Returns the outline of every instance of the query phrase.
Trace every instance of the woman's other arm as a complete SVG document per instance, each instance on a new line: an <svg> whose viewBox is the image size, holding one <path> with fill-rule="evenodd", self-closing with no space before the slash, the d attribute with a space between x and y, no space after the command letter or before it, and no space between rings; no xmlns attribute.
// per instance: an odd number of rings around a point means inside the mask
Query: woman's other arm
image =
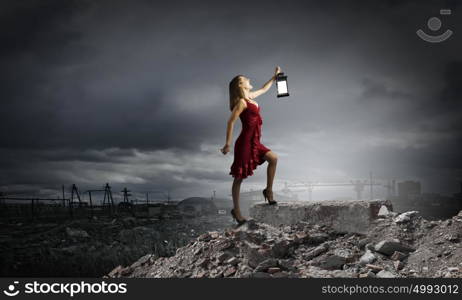
<svg viewBox="0 0 462 300"><path fill-rule="evenodd" d="M232 142L232 136L234 125L235 122L241 113L246 107L246 103L244 99L240 99L240 100L234 107L230 117L227 123L226 138L226 142L222 149L220 149L223 154L225 154L230 151L230 146Z"/></svg>

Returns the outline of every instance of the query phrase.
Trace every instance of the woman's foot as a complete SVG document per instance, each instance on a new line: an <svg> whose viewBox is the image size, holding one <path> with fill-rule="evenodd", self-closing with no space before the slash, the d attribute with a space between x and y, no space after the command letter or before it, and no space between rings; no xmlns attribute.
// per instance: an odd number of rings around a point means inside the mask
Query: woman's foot
<svg viewBox="0 0 462 300"><path fill-rule="evenodd" d="M241 216L240 217L239 219L237 215L234 210L233 208L231 211L231 214L233 217L237 222L239 226L245 223L246 221L247 223L247 219L246 219Z"/></svg>
<svg viewBox="0 0 462 300"><path fill-rule="evenodd" d="M266 187L263 191L264 198L268 201L269 205L272 205L277 204L277 200L276 202L273 198L273 194L272 190L268 190Z"/></svg>

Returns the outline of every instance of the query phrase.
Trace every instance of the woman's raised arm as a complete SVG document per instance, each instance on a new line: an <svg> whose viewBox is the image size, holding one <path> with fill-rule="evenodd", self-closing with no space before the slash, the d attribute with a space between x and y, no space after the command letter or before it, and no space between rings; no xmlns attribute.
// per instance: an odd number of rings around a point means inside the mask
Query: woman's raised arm
<svg viewBox="0 0 462 300"><path fill-rule="evenodd" d="M272 85L273 81L277 80L276 79L277 74L281 72L281 69L278 65L275 70L275 74L264 84L262 88L255 91L251 91L249 92L249 96L252 100L253 99L265 93L269 90Z"/></svg>

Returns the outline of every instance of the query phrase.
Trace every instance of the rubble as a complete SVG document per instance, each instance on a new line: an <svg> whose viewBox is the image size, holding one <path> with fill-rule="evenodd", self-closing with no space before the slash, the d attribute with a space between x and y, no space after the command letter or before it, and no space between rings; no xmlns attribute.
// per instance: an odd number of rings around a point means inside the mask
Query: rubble
<svg viewBox="0 0 462 300"><path fill-rule="evenodd" d="M377 259L375 255L368 249L367 249L365 253L360 257L359 262L362 265L370 264L374 262Z"/></svg>
<svg viewBox="0 0 462 300"><path fill-rule="evenodd" d="M227 228L221 231L209 232L203 234L183 247L178 248L174 256L151 259L144 256L137 262L128 267L118 267L109 272L105 277L117 278L125 277L172 278L201 278L205 277L246 278L330 278L337 277L364 278L445 277L462 278L462 248L460 242L462 227L462 212L447 221L428 221L413 211L398 215L390 210L386 214L382 208L382 216L371 221L371 225L365 233L345 232L337 230L331 226L315 224L301 221L290 225L272 225L251 219L245 224L237 228Z"/></svg>
<svg viewBox="0 0 462 300"><path fill-rule="evenodd" d="M391 256L390 258L395 261L400 261L404 259L404 258L408 256L408 255L402 252L398 251L394 251L394 252Z"/></svg>
<svg viewBox="0 0 462 300"><path fill-rule="evenodd" d="M233 224L231 216L201 216L194 218L163 220L147 218L137 218L129 216L95 217L88 219L76 219L66 221L62 224L33 222L35 223L0 222L0 275L8 277L100 277L107 273L108 269L117 268L117 273L130 274L130 270L142 267L158 257L174 255L178 248L197 238L200 234L209 230L218 230L227 228ZM217 238L220 234L211 232L210 239ZM201 255L198 251L193 255ZM122 265L129 265L128 267L122 268Z"/></svg>
<svg viewBox="0 0 462 300"><path fill-rule="evenodd" d="M387 207L388 206L382 205L379 210L377 214L378 217L385 217L390 214L390 212Z"/></svg>
<svg viewBox="0 0 462 300"><path fill-rule="evenodd" d="M324 269L329 269L327 270L335 269L339 269L343 267L347 262L352 262L354 258L354 256L352 252L348 249L335 249L332 254L329 255L321 260L320 259L319 265Z"/></svg>
<svg viewBox="0 0 462 300"><path fill-rule="evenodd" d="M388 214L384 213L392 210L392 205L391 200L377 199L371 200L348 200L350 201L336 200L308 201L293 201L289 203L281 202L275 207L270 207L264 203L258 203L252 206L249 211L250 216L257 221L275 226L296 224L299 222L307 222L313 224L326 225L339 232L366 233L373 221Z"/></svg>
<svg viewBox="0 0 462 300"><path fill-rule="evenodd" d="M383 270L379 271L376 275L376 277L381 278L393 278L397 277L396 275L389 271Z"/></svg>
<svg viewBox="0 0 462 300"><path fill-rule="evenodd" d="M71 238L86 238L90 237L88 233L84 230L75 229L67 227L66 226L66 231L67 235Z"/></svg>
<svg viewBox="0 0 462 300"><path fill-rule="evenodd" d="M405 212L399 215L395 218L395 222L398 223L403 223L408 222L410 221L412 217L416 216L418 213L418 211L407 211L409 212Z"/></svg>
<svg viewBox="0 0 462 300"><path fill-rule="evenodd" d="M409 246L402 244L398 239L394 239L392 240L384 240L380 242L375 245L375 251L386 255L392 255L395 251L404 252L410 252L415 251L415 249Z"/></svg>

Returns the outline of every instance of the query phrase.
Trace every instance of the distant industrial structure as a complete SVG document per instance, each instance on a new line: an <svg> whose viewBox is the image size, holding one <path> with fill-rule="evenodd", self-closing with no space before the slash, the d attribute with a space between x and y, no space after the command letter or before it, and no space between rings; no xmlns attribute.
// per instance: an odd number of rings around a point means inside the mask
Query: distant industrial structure
<svg viewBox="0 0 462 300"><path fill-rule="evenodd" d="M415 210L419 211L421 215L429 219L442 219L450 217L458 213L462 208L462 181L460 184L460 192L455 193L451 196L447 196L436 193L422 193L421 183L418 181L413 181L409 180L398 183L398 196L390 197L395 211L402 211Z"/></svg>
<svg viewBox="0 0 462 300"><path fill-rule="evenodd" d="M334 188L351 187L356 195L356 200L361 200L366 199L364 195L364 191L369 188L368 199L374 199L374 187L382 187L387 189L387 196L391 196L395 195L395 187L396 183L395 180L390 180L385 183L382 181L377 181L373 179L372 172L369 172L369 179L358 179L340 182L327 182L307 181L303 181L289 184L285 182L285 187L282 191L288 191L297 192L304 191L308 192L308 201L314 200L313 197L314 190L318 188L325 188L323 187Z"/></svg>
<svg viewBox="0 0 462 300"><path fill-rule="evenodd" d="M122 215L120 214L158 219L185 218L208 214L215 215L229 215L234 203L230 193L227 197L217 197L214 189L210 197L192 197L177 201L171 201L170 192L159 190L133 192L125 187L120 191L121 195L120 200L116 202L110 185L107 183L100 188L92 189L81 192L75 184L70 185L66 198L65 186L62 186L62 194L55 197L26 197L15 194L8 194L0 192L0 218L13 219L47 219L60 220L58 219ZM333 188L351 187L358 200L364 199L364 192L368 186L367 198L375 199L374 187L386 188L386 198L391 200L395 211L417 210L426 218L446 218L458 213L462 208L462 181L460 185L460 191L452 196L446 196L436 193L422 193L422 187L419 181L406 180L398 182L394 180L373 180L371 172L368 179L358 179L341 182L316 182L310 181L295 183L285 183L284 188L278 191L274 191L274 200L282 202L301 201L312 201L314 189L326 187ZM240 208L243 215L248 215L250 207L255 204L265 202L261 189L241 190L240 197ZM308 192L308 198L299 199L299 192ZM144 196L144 199L135 198L134 194Z"/></svg>
<svg viewBox="0 0 462 300"><path fill-rule="evenodd" d="M72 218L82 218L87 217L91 218L101 216L129 215L133 216L159 218L169 218L177 216L173 208L177 205L170 203L170 195L168 191L152 191L142 192L146 198L145 200L132 199L132 192L125 187L122 191L122 201L116 202L113 197L113 193L110 185L107 182L102 188L85 190L82 194L76 185L72 184L68 198L67 199L64 184L62 187L62 196L50 197L37 197L33 196L27 197L22 196L18 198L18 194L7 194L0 191L0 218L8 220L16 220L20 219L33 221L38 220L56 220ZM165 201L151 201L149 195L154 193L159 194L165 197ZM103 197L95 198L95 194L103 194ZM85 194L89 194L87 200L83 199Z"/></svg>

